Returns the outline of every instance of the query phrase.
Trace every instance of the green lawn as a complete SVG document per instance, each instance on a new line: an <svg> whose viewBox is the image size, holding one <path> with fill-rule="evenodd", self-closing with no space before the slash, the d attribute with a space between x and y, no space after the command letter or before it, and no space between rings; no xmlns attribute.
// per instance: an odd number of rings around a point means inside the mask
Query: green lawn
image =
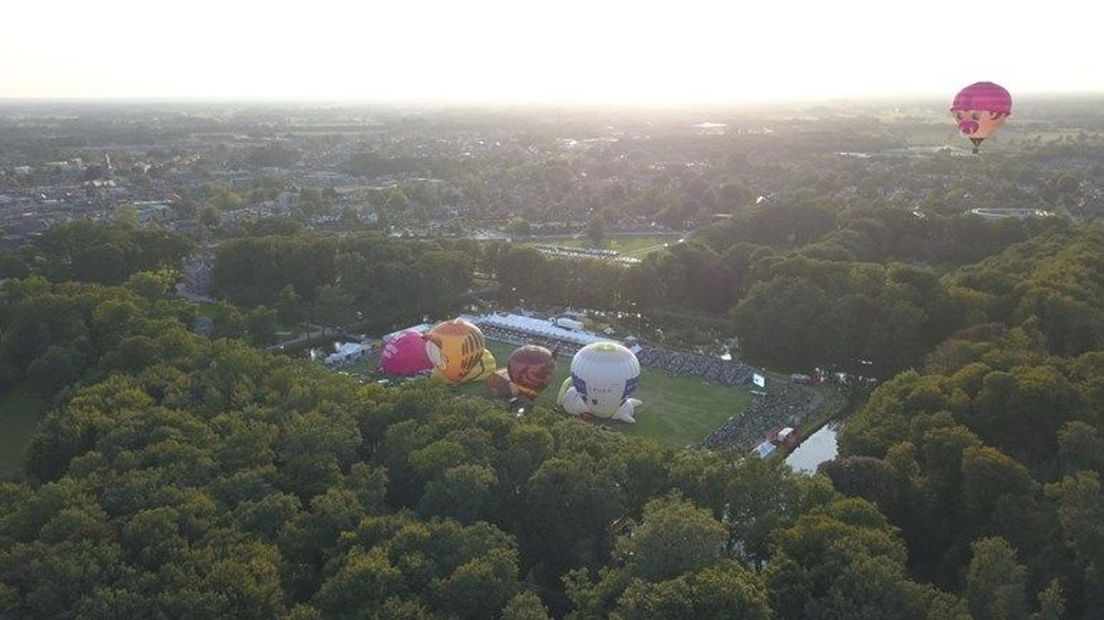
<svg viewBox="0 0 1104 620"><path fill-rule="evenodd" d="M522 245L534 245L539 244L592 249L611 250L639 258L649 253L664 248L663 243L676 243L680 236L676 235L653 235L614 237L608 238L596 244L589 239L584 237L573 239L563 238L536 240L522 242Z"/></svg>
<svg viewBox="0 0 1104 620"><path fill-rule="evenodd" d="M0 479L18 475L22 470L23 456L47 403L42 398L27 390L15 389L0 395Z"/></svg>
<svg viewBox="0 0 1104 620"><path fill-rule="evenodd" d="M634 397L644 402L636 411L636 424L612 422L608 425L629 435L648 437L666 446L681 447L700 440L730 417L743 410L750 398L748 389L734 388L689 377L672 377L659 370L645 367ZM560 356L557 361L557 373L552 385L537 399L537 403L555 409L559 386L569 374L570 357ZM500 364L504 364L515 347L505 343L489 340L487 345ZM480 383L461 387L462 392L472 394L486 394L484 386Z"/></svg>
<svg viewBox="0 0 1104 620"><path fill-rule="evenodd" d="M690 377L672 377L657 369L647 368L642 371L641 383L634 396L645 402L637 410L635 425L618 425L626 434L649 437L667 447L680 447L703 439L730 417L737 415L749 404L750 394L746 388L735 388Z"/></svg>

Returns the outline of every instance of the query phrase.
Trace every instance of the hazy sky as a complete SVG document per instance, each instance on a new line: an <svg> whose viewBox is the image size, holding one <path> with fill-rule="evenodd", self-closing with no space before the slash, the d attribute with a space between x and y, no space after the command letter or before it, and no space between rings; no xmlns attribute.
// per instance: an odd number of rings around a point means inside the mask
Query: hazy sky
<svg viewBox="0 0 1104 620"><path fill-rule="evenodd" d="M158 0L5 0L0 15L0 97L93 97L343 99L670 102L829 98L903 94L943 94L950 98L957 89L979 79L996 81L1016 93L1104 91L1103 9L1090 0L1037 2L848 0L670 1L389 0L384 2L209 0L166 2Z"/></svg>

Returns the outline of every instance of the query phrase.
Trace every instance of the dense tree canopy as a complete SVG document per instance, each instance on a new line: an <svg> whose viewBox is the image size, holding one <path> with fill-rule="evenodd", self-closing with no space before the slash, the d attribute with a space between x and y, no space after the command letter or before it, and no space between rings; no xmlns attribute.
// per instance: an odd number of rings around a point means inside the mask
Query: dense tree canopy
<svg viewBox="0 0 1104 620"><path fill-rule="evenodd" d="M299 308L320 324L335 326L351 321L357 311L374 326L383 326L423 315L442 316L453 310L466 298L479 254L477 244L461 242L421 242L391 239L370 234L343 238L306 234L286 236L245 237L226 242L219 247L213 276L215 289L234 303L250 306L261 304L286 307L292 295L306 305Z"/></svg>
<svg viewBox="0 0 1104 620"><path fill-rule="evenodd" d="M21 260L8 255L0 298L0 389L33 388L52 402L28 451L23 477L0 483L0 617L576 618L1093 618L1104 601L1104 493L1104 419L1104 234L1096 228L846 209L814 200L752 208L749 194L736 186L713 197L731 204L736 216L633 264L551 258L534 248L468 241L395 239L372 234L327 236L273 224L224 243L218 251L214 285L227 299L204 309L215 321L211 340L192 333L198 308L168 295L186 245L172 235L128 225L59 227ZM885 380L840 433L840 456L811 477L793 473L781 460L705 450L667 449L539 408L521 418L484 399L460 396L432 380L386 389L252 348L274 338L276 322L340 326L361 313L379 326L452 312L478 280L496 279L501 297L615 309L683 310L728 317L746 355L781 366L841 369ZM550 191L575 179L566 163L541 174ZM101 254L115 256L106 271L81 271Z"/></svg>
<svg viewBox="0 0 1104 620"><path fill-rule="evenodd" d="M117 615L136 616L196 614L241 617L321 614L326 617L543 617L545 610L585 618L615 613L624 617L727 617L768 618L772 603L765 580L753 567L798 552L770 542L772 532L799 526L809 514L862 541L865 527L885 528L873 505L849 507L821 478L802 478L777 461L735 460L730 455L668 450L541 410L522 420L482 399L454 399L443 385L419 384L397 390L364 385L301 362L263 353L235 340L206 341L190 333L164 300L154 305L128 289L27 280L7 290L7 313L63 299L88 307L84 367L74 370L85 385L58 400L29 449L25 482L4 483L0 497L0 582L4 614L15 616ZM5 321L4 342L16 343L35 331L28 323ZM900 567L902 542L886 529L880 544ZM884 578L912 596L917 589L897 567ZM831 589L811 589L800 595L810 602L831 594ZM816 558L803 558L804 570L815 570Z"/></svg>
<svg viewBox="0 0 1104 620"><path fill-rule="evenodd" d="M1104 590L1093 554L1089 523L1102 517L1097 479L1102 470L1100 432L1104 376L1098 318L1104 306L1097 290L1104 266L1099 259L1104 240L1099 231L1087 230L1072 234L1043 235L948 275L944 281L951 295L966 302L978 319L995 321L958 332L928 355L922 372L908 371L881 386L839 437L843 458L823 468L840 491L876 502L902 533L909 546L909 566L920 578L953 590L965 590L974 618L1026 618L1038 592L1039 617L1094 617Z"/></svg>
<svg viewBox="0 0 1104 620"><path fill-rule="evenodd" d="M192 242L181 236L154 228L138 228L135 223L121 218L109 225L101 225L86 221L74 221L50 227L27 251L29 266L33 272L56 282L73 280L78 281L117 284L136 272L166 269L179 269L182 258L191 251Z"/></svg>

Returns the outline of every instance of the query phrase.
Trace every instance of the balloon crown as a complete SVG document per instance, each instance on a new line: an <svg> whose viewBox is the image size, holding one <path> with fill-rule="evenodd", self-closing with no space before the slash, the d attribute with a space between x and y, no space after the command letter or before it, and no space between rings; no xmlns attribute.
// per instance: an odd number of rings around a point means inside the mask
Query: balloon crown
<svg viewBox="0 0 1104 620"><path fill-rule="evenodd" d="M1010 116L1012 109L1012 101L1009 92L1001 86L991 82L977 82L961 90L955 97L950 108L951 111L962 110L982 110L990 112L999 117Z"/></svg>

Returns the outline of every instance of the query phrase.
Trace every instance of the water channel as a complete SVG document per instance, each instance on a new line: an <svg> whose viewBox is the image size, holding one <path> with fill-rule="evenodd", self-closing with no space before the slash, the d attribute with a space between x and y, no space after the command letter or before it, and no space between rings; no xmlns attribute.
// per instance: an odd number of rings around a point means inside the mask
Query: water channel
<svg viewBox="0 0 1104 620"><path fill-rule="evenodd" d="M808 473L815 473L819 463L834 459L837 455L837 431L842 421L833 421L824 426L800 444L786 459L786 463L796 471Z"/></svg>

